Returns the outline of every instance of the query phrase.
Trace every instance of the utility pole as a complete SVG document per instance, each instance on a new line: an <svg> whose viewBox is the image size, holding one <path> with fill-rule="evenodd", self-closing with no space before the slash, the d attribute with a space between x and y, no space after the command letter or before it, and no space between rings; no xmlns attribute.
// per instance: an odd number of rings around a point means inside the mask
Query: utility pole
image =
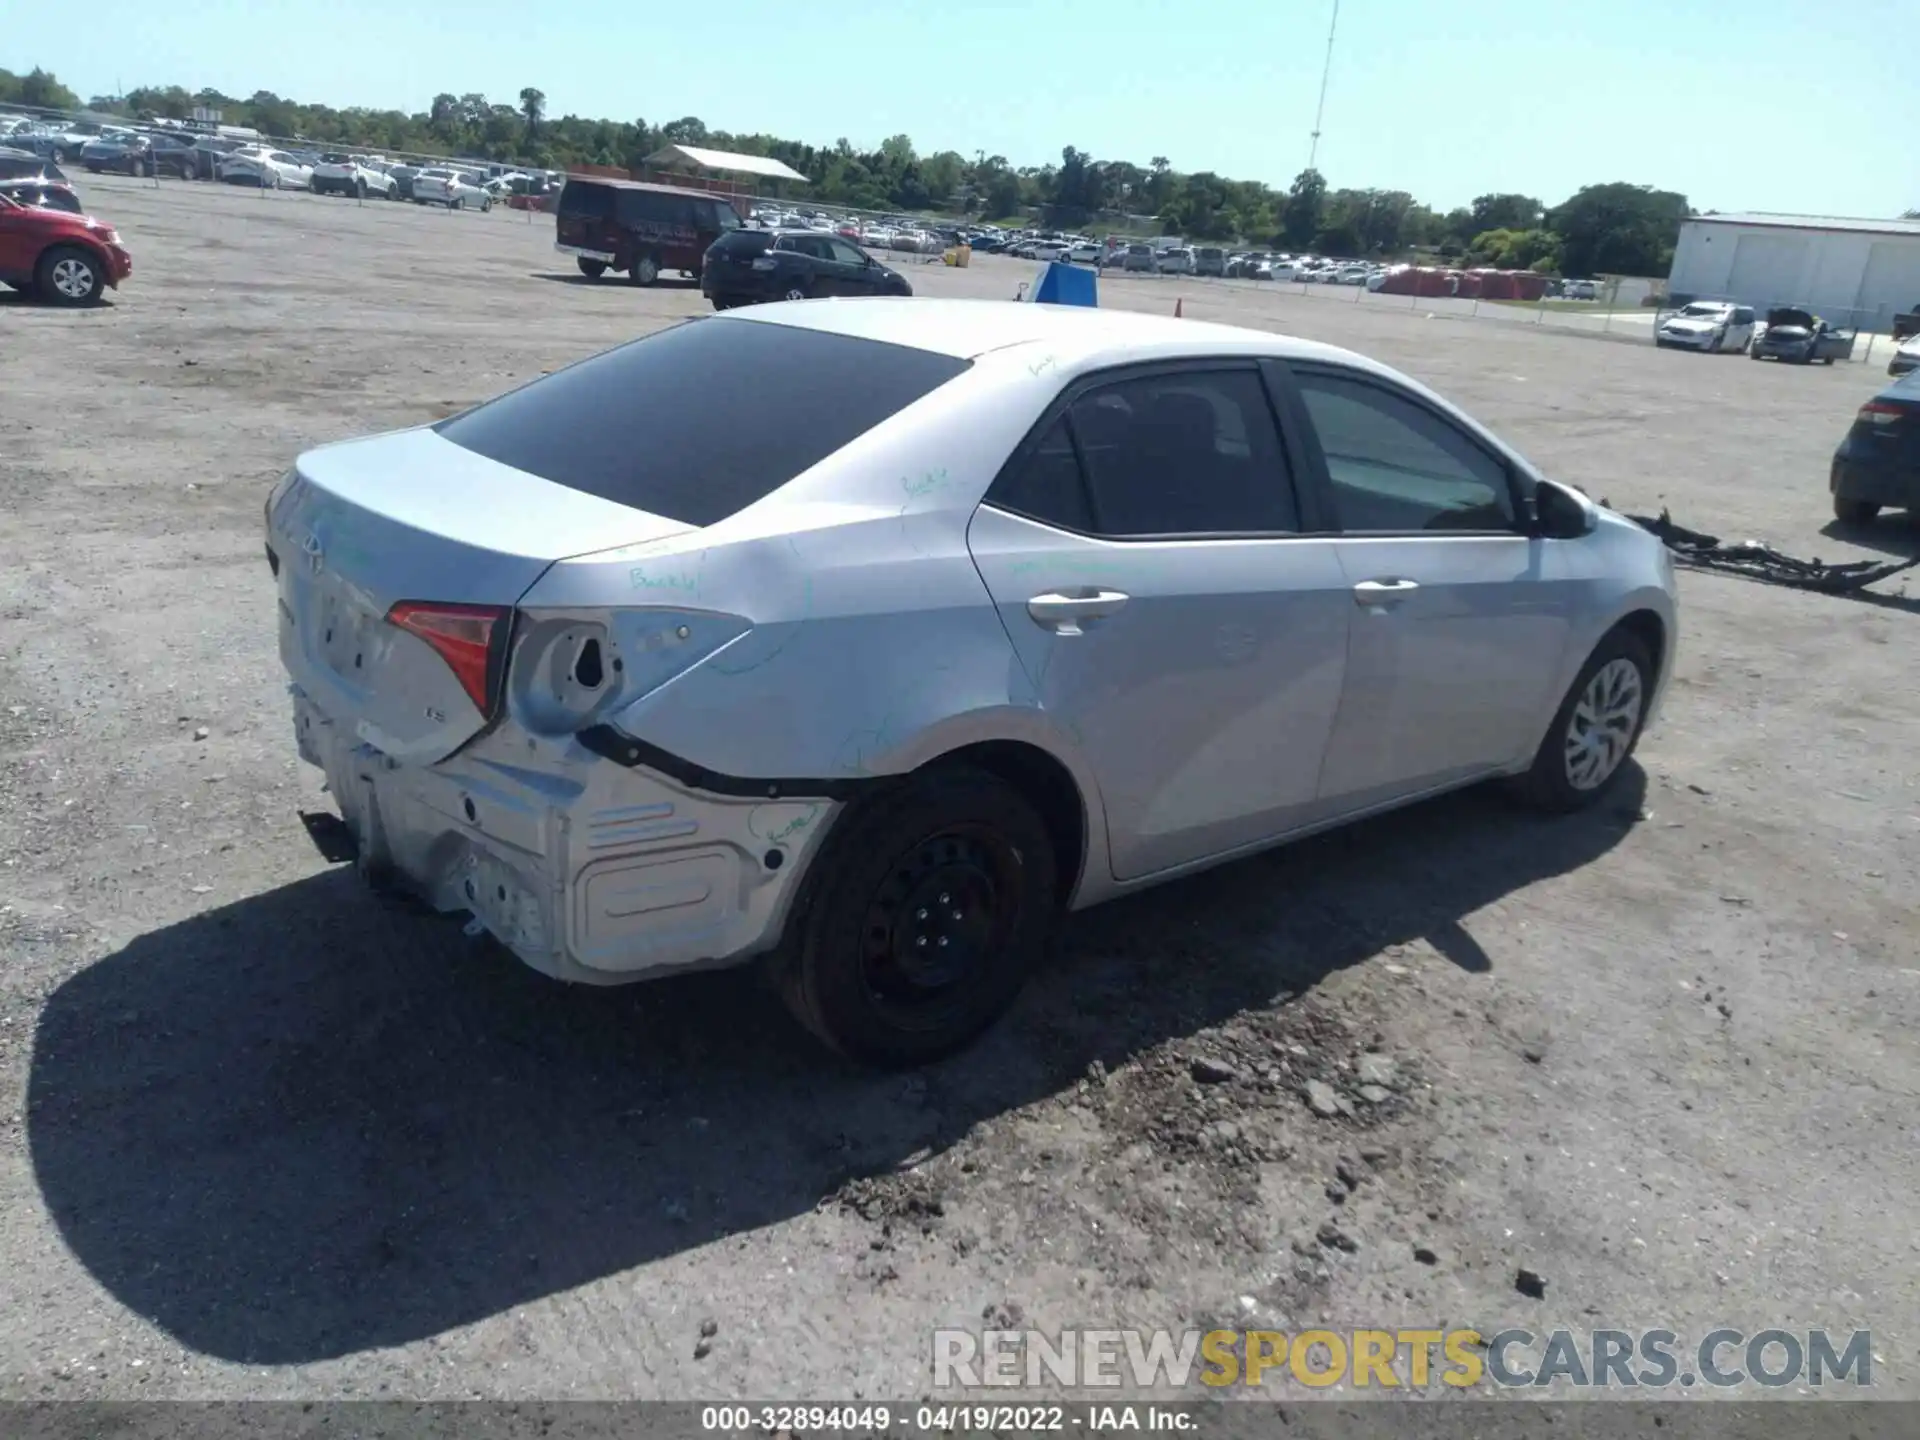
<svg viewBox="0 0 1920 1440"><path fill-rule="evenodd" d="M1315 169L1318 143L1321 137L1321 130L1340 7L1340 0L1334 0L1327 42L1327 49L1313 130L1310 137L1310 147L1307 169Z"/></svg>

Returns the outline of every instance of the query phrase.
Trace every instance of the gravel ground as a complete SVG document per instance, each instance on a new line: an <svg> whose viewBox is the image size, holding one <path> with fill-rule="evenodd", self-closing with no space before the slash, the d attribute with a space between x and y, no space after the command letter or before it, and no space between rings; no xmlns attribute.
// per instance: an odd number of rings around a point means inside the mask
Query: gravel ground
<svg viewBox="0 0 1920 1440"><path fill-rule="evenodd" d="M934 1326L1402 1326L1873 1329L1879 1392L1920 1395L1910 1365L1920 1308L1915 1023L1920 1017L1920 819L1909 689L1920 662L1920 600L1839 600L1688 574L1677 685L1635 772L1606 812L1544 823L1473 792L1084 914L1007 1023L967 1055L908 1079L852 1073L814 1048L746 977L724 973L612 992L561 988L449 922L382 907L314 852L296 813L326 805L287 724L260 527L265 490L304 446L429 419L703 307L694 288L583 282L551 248L551 220L103 179L84 188L127 237L138 269L109 306L74 315L0 296L0 1304L0 1397L885 1397L927 1394ZM1879 369L1765 367L1561 331L1223 285L1110 280L1106 302L1293 331L1376 354L1459 400L1555 473L1621 505L1825 558L1914 550L1920 536L1897 522L1845 540L1827 534L1826 456ZM915 268L921 293L1007 296L1032 267L983 257L969 271ZM1540 1299L1515 1289L1521 1266L1545 1278Z"/></svg>

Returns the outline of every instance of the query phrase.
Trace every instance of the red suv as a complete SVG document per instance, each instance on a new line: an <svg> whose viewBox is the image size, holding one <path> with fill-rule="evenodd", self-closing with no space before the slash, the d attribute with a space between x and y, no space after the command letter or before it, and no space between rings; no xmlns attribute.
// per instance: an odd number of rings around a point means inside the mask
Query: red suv
<svg viewBox="0 0 1920 1440"><path fill-rule="evenodd" d="M76 306L96 303L107 286L115 287L131 275L132 261L113 228L87 216L39 206L22 205L0 194L0 281L60 305Z"/></svg>

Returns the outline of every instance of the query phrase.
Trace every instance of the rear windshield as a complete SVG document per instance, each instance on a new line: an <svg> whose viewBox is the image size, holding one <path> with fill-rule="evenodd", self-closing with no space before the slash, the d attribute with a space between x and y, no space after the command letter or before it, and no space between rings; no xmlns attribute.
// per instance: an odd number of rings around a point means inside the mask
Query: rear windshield
<svg viewBox="0 0 1920 1440"><path fill-rule="evenodd" d="M435 426L438 434L468 450L558 484L689 525L709 526L750 505L965 370L971 362L909 347L777 324L713 316L686 322L578 363Z"/></svg>
<svg viewBox="0 0 1920 1440"><path fill-rule="evenodd" d="M558 213L563 216L597 219L611 218L614 207L614 191L612 187L570 179L566 184L559 200Z"/></svg>
<svg viewBox="0 0 1920 1440"><path fill-rule="evenodd" d="M757 255L769 249L776 237L773 232L735 229L721 236L712 247L724 254Z"/></svg>

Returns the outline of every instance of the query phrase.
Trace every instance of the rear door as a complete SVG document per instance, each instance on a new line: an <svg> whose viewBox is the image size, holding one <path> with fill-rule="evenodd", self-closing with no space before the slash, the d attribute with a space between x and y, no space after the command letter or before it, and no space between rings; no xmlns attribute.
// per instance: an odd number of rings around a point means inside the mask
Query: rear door
<svg viewBox="0 0 1920 1440"><path fill-rule="evenodd" d="M1301 364L1290 367L1310 471L1340 536L1331 542L1347 587L1351 626L1343 695L1322 778L1322 799L1330 814L1360 809L1487 772L1523 757L1540 738L1531 733L1563 662L1587 583L1554 548L1574 543L1531 537L1522 521L1516 480L1506 462L1441 410L1387 380L1343 367Z"/></svg>
<svg viewBox="0 0 1920 1440"><path fill-rule="evenodd" d="M971 551L1018 655L1024 686L1096 773L1106 813L1113 874L1128 881L1278 835L1306 819L1314 802L1323 751L1341 692L1352 606L1334 551L1301 514L1291 478L1299 459L1284 443L1257 365L1224 360L1107 372L1070 388L998 477L969 527Z"/></svg>
<svg viewBox="0 0 1920 1440"><path fill-rule="evenodd" d="M45 222L31 215L26 208L0 197L0 276L23 279L32 275L46 231Z"/></svg>

